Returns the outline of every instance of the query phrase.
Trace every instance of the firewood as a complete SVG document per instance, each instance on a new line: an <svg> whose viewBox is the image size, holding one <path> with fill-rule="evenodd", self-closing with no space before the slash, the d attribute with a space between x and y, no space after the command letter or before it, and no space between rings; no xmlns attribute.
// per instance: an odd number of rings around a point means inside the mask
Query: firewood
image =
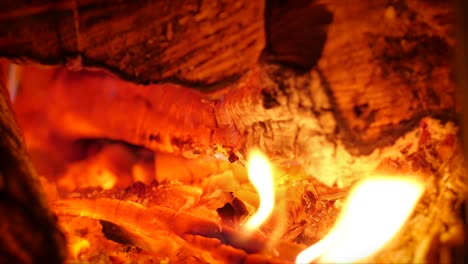
<svg viewBox="0 0 468 264"><path fill-rule="evenodd" d="M266 27L267 45L262 57L237 83L219 94L208 95L173 84L148 85L144 86L126 82L102 72L51 70L47 73L27 69L24 73L22 86L24 90L35 89L38 84L46 90L30 110L31 115L45 104L54 104L54 109L47 114L45 121L70 138L91 137L116 139L157 150L192 156L197 153L210 151L215 143L226 149L228 155L257 146L280 162L298 162L328 185L362 171L355 166L349 166L357 156L369 157L369 166L374 166L380 162L379 154L410 130L414 129L424 116L433 116L443 121L456 120L455 88L452 78L451 57L454 41L450 33L453 28L453 9L448 4L420 1L389 4L385 1L359 2L353 8L325 1L318 6L310 4L288 7L274 5L267 10L267 16L291 17L303 7L312 12L317 8L330 15L319 21L316 31L327 31L327 39L323 46L314 48L322 53L316 62L301 46L311 42L291 44L283 42L295 24L275 23ZM310 56L310 65L297 58ZM127 117L130 108L132 117Z"/></svg>
<svg viewBox="0 0 468 264"><path fill-rule="evenodd" d="M407 144L400 144L400 156L393 155L383 162L373 174L400 175L407 174L421 176L426 184L426 190L414 213L395 240L368 261L370 263L448 263L455 259L450 255L463 244L464 223L460 216L460 206L463 201L466 188L466 177L464 173L463 159L455 136L457 128L449 124L443 126L434 120L425 119L418 130L406 139L405 143L412 142L409 149ZM52 206L59 215L73 215L80 217L102 218L131 230L137 230L148 239L133 239L134 244L150 250L161 245L160 238L171 240L166 228L192 245L198 245L200 250L205 250L215 255L220 253L223 257L244 259L249 252L247 259L268 259L272 251L277 252L280 257L272 260L293 260L304 244L311 245L327 233L328 229L322 230L313 226L314 221L326 222L329 217L338 213L328 210L308 211L303 205L310 202L293 197L292 201L302 205L301 210L305 210L307 226L301 230L302 236L309 239L298 241L302 246L282 240L276 244L260 234L245 239L245 234L237 229L218 222L217 217L209 214L201 216L187 212L175 213L182 207L186 208L184 201L171 204L164 203L165 208L160 206L161 200L148 201L149 197L166 196L152 186L145 187L137 183L135 187L125 191L110 190L103 192L88 191L81 194L82 199L63 199L53 202ZM323 191L324 186L317 185L312 195L319 199L334 199L332 195ZM282 211L278 205L275 209L280 211L280 217L302 217L289 212ZM298 196L304 198L308 194L299 188L293 191ZM310 207L318 209L317 199ZM334 195L342 197L343 193L339 192ZM130 202L128 197L132 197L136 202ZM183 195L188 200L193 200L187 195ZM268 248L269 243L273 243L273 248ZM174 194L167 199L173 200ZM337 200L332 207L337 207Z"/></svg>
<svg viewBox="0 0 468 264"><path fill-rule="evenodd" d="M174 1L170 0L158 1L126 1L120 2L100 0L83 0L37 1L27 4L9 0L0 2L0 56L23 62L33 62L50 65L59 64L67 64L70 68L91 67L104 67L122 78L141 83L174 82L206 90L223 87L235 81L255 64L264 45L264 24L263 20L264 2L244 0L240 1L220 0L198 1Z"/></svg>
<svg viewBox="0 0 468 264"><path fill-rule="evenodd" d="M218 239L221 243L243 251L249 253L261 253L265 255L263 258L273 257L277 254L280 259L285 259L282 261L293 261L297 254L305 248L297 244L283 241L276 243L256 233L246 236L245 231L241 230L236 230L227 226L223 226L213 220L203 218L187 213L177 213L171 209L159 206L145 207L139 204L132 202L106 198L99 198L97 199L63 199L56 201L52 201L51 205L59 215L71 215L99 219L111 222L131 232L136 232L148 238L164 236L168 239L176 235L187 240L192 241L195 236ZM175 242L179 239L174 238ZM246 257L245 253L242 258Z"/></svg>
<svg viewBox="0 0 468 264"><path fill-rule="evenodd" d="M63 235L56 225L56 220L47 206L44 195L40 189L39 179L27 155L22 136L13 114L8 92L5 87L3 70L0 66L0 187L0 262L5 263L62 263L65 258L65 240Z"/></svg>

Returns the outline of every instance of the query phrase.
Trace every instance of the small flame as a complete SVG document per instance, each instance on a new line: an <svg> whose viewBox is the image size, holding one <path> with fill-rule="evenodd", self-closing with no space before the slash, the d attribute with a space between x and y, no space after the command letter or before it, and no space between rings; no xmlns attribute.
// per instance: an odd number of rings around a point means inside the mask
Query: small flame
<svg viewBox="0 0 468 264"><path fill-rule="evenodd" d="M260 199L259 206L258 210L252 217L248 219L245 225L246 229L251 231L257 228L269 217L273 210L274 206L275 197L274 188L274 183L272 170L268 158L264 154L257 150L252 150L250 153L248 163L248 173L249 179L259 194Z"/></svg>
<svg viewBox="0 0 468 264"><path fill-rule="evenodd" d="M412 212L417 202L424 191L424 187L422 183L410 177L378 177L366 179L351 192L342 214L329 234L323 239L299 254L296 259L296 263L308 263L317 259L322 263L348 263L357 262L371 255L381 248L396 235Z"/></svg>

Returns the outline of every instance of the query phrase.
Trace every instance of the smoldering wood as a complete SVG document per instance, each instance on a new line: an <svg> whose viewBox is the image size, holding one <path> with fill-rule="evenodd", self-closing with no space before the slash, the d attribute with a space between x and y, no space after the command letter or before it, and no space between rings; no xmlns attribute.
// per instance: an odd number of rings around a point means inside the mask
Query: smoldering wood
<svg viewBox="0 0 468 264"><path fill-rule="evenodd" d="M393 155L381 164L379 171L371 172L376 174L385 173L392 175L421 175L428 188L417 206L415 212L396 239L368 263L451 263L453 249L463 245L463 221L460 216L460 204L464 198L466 187L466 177L463 170L463 157L457 144L453 126L446 131L436 120L426 119L415 137L406 140L402 150L397 149L402 155ZM237 232L223 225L222 231L212 217L195 218L189 213L175 213L180 206L176 204L168 207L159 201L147 202L140 197L165 196L160 193L152 191L142 192L141 187L152 190L151 186L144 187L140 185L133 190L139 193L138 203L126 201L125 195L115 199L101 198L115 196L107 194L88 195L96 192L92 190L81 194L81 198L66 199L55 202L52 207L60 214L70 214L78 216L103 218L131 229L138 228L141 233L154 236L158 231L170 229L192 245L193 240L188 239L184 234L195 235L204 240L212 238L227 244L243 250L245 259L245 251L252 253L262 247L263 242L250 242L246 245L242 243L233 243L232 239L240 236ZM277 247L284 250L279 256L293 259L297 251L288 251L286 243ZM326 222L329 211L325 210L324 214L306 212L307 217L319 218L321 223ZM137 245L152 250L148 240L143 241L133 238ZM211 253L217 252L214 247L202 248ZM320 232L311 225L313 237ZM313 243L298 239L298 243L309 245ZM295 190L299 197L304 197L300 190ZM409 150L406 145L418 142ZM303 205L303 201L291 199ZM312 195L319 200L321 195ZM136 197L130 193L127 197ZM153 240L154 245L160 244Z"/></svg>
<svg viewBox="0 0 468 264"><path fill-rule="evenodd" d="M443 119L454 118L455 106L455 89L453 78L452 56L454 49L454 9L450 4L437 1L403 1L381 6L383 2L375 1L366 5L355 5L351 8L340 5L333 5L334 22L329 28L327 42L317 68L321 72L324 86L331 98L331 103L341 131L340 135L355 154L367 154L377 147L390 144L404 131L415 124L421 116L430 115Z"/></svg>
<svg viewBox="0 0 468 264"><path fill-rule="evenodd" d="M69 100L75 109L61 109L81 116L97 136L115 137L140 145L172 151L206 149L217 143L235 151L255 144L267 151L287 159L310 155L317 146L318 142L310 142L310 138L320 138L320 142L328 141L334 144L343 144L347 152L354 156L367 155L380 148L391 145L399 137L416 126L423 116L433 116L444 120L453 120L455 116L455 90L452 78L451 53L453 47L452 24L453 11L447 3L421 1L390 4L384 1L363 2L350 8L322 0L319 6L323 13L331 14L315 30L323 33L326 28L327 39L323 47L315 48L323 54L310 71L296 70L305 63L292 59L303 53L305 43L287 44L277 43L286 40L272 37L275 29L282 33L292 26L287 24L267 27L268 38L267 49L258 63L249 66L250 71L244 75L238 83L216 100L196 92L185 91L182 86L168 85L137 86L106 77L107 82L127 87L118 98L113 98L107 103L100 103L97 95L92 102L77 98L72 89L73 85L59 78L79 78L89 86L91 81L79 73L58 74L55 83L43 86L64 85L63 100ZM129 120L125 117L126 109L122 104L135 110L136 119ZM95 117L104 114L113 105L119 106L111 112L112 117ZM95 116L91 117L79 104L87 104ZM163 101L170 97L177 98L175 105L169 105ZM97 94L105 86L94 84L93 93ZM99 73L90 73L93 82L97 82ZM243 52L240 56L251 56ZM295 14L294 9L287 14ZM142 62L143 67L149 63Z"/></svg>
<svg viewBox="0 0 468 264"><path fill-rule="evenodd" d="M265 8L265 24L266 44L264 52L264 56L269 60L296 68L297 70L306 71L314 67L322 54L322 50L327 38L327 31L328 27L333 20L333 15L324 3L320 1L300 0L293 1L267 0Z"/></svg>
<svg viewBox="0 0 468 264"><path fill-rule="evenodd" d="M104 220L120 226L128 232L138 232L139 236L125 234L125 238L149 250L158 250L152 246L163 236L168 240L180 241L182 239L191 239L195 236L217 239L223 244L243 251L241 261L248 256L244 253L261 255L260 259L267 259L271 258L279 263L291 263L295 258L305 247L296 243L281 241L274 243L264 236L255 232L246 236L244 231L221 225L212 219L206 219L184 212L178 213L170 208L158 206L146 207L133 202L106 198L96 199L63 199L59 201L52 201L51 205L59 215L70 215L94 218Z"/></svg>
<svg viewBox="0 0 468 264"><path fill-rule="evenodd" d="M466 102L468 99L468 49L467 45L468 41L468 20L466 20L466 16L468 13L468 3L461 1L456 1L457 11L457 30L458 34L457 39L458 43L456 60L457 86L457 91L462 100L459 101ZM464 107L461 112L462 119L461 123L462 131L461 135L463 147L464 155L466 158L468 155L468 108ZM468 261L468 243L465 243L465 246L460 250L457 263L463 263ZM465 199L465 213L464 211L465 219L465 223L468 223L468 195ZM468 225L465 225L465 241L468 241Z"/></svg>
<svg viewBox="0 0 468 264"><path fill-rule="evenodd" d="M263 1L241 1L215 0L193 1L123 1L119 2L103 0L62 0L58 1L43 0L30 3L14 1L1 1L0 6L0 55L21 62L33 62L50 65L65 64L71 68L90 67L99 67L106 68L120 77L137 83L170 82L179 83L204 90L208 90L226 86L237 79L254 65L264 45Z"/></svg>
<svg viewBox="0 0 468 264"><path fill-rule="evenodd" d="M62 233L58 228L54 217L47 206L45 198L40 189L39 179L30 162L24 146L22 136L14 118L9 99L9 95L4 83L2 67L0 67L0 183L0 262L7 263L62 263L65 258L65 239Z"/></svg>

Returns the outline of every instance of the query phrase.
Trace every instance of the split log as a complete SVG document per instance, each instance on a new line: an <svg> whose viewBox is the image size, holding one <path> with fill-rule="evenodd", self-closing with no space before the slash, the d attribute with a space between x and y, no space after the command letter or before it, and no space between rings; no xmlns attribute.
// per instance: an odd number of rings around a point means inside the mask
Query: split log
<svg viewBox="0 0 468 264"><path fill-rule="evenodd" d="M123 140L135 144L165 151L190 154L211 149L212 145L218 144L234 153L256 145L281 161L298 161L314 175L330 184L343 177L361 173L360 167L375 166L379 161L366 161L350 170L349 165L359 156L375 158L372 153L380 152L407 132L415 128L423 116L434 116L444 121L455 120L455 90L452 78L451 53L453 46L453 9L447 4L430 1L388 3L384 1L361 2L350 8L332 1L304 2L296 7L274 2L267 7L267 46L261 59L233 88L214 99L203 94L178 85L135 85L101 73L65 72L61 70L48 73L48 77L26 71L22 85L24 89L41 84L47 92L42 104L54 104L55 108L49 116L49 121L72 137L100 137ZM294 41L290 44L285 40L298 38L296 31L302 27L291 22L295 16L305 20L314 11L323 16L316 28L307 34L318 36L306 42ZM316 63L304 46L324 36L316 32L326 32L327 37L323 47L314 47L314 54L322 54ZM128 118L128 109L132 109L132 118Z"/></svg>
<svg viewBox="0 0 468 264"><path fill-rule="evenodd" d="M231 62L245 66L237 75L250 69L232 89L216 100L194 91L185 91L180 85L140 86L128 84L107 76L104 86L99 73L87 75L92 79L85 80L81 73L57 74L53 82L47 81L44 86L63 86L56 116L51 119L69 130L75 129L74 136L116 138L135 144L172 152L189 152L209 149L214 144L219 144L235 152L256 145L272 155L284 160L297 160L312 171L318 171L314 164L323 163L348 165L355 156L366 155L393 144L397 139L415 127L424 116L433 116L445 121L455 119L454 87L452 78L451 55L453 44L453 9L449 4L436 1L402 1L391 3L380 1L361 2L350 7L330 0L319 1L267 1L265 23L266 45L262 58L256 63L262 36L256 29L263 32L262 7L247 1L237 5L202 6L200 12L211 18L198 23L191 23L170 43L160 40L156 43L169 47L160 51L186 49L194 34L205 29L209 41L202 47L218 49L220 45L231 50L225 55L216 56L208 50L201 49L188 58L184 52L166 54L168 58L179 63L167 65L156 59L142 60L145 54L135 52L135 60L120 60L121 53L103 52L107 47L112 51L122 38L135 39L131 47L143 51L153 50L142 44L146 37L156 25L172 25L164 19L142 27L137 22L125 28L122 21L145 21L154 6L147 4L140 8L128 2L116 5L94 5L90 2L63 2L28 8L11 5L3 15L5 20L46 18L51 19L47 12L61 14L76 13L65 20L75 21L75 27L60 29L66 33L58 36L75 36L58 41L56 37L53 48L37 44L38 51L24 50L10 41L23 39L4 33L0 53L11 58L33 58L32 54L50 55L44 51L64 50L59 44L75 38L87 58L93 54L104 59L99 65L112 71L120 67L137 68L134 81L149 82L142 71L163 68L171 72L175 66L182 79L198 82L207 76L212 76L204 81L207 88L232 73ZM239 46L216 34L225 31L228 35L245 40L244 33L250 36L248 41L256 43L254 49L244 50ZM68 83L70 79L78 78L90 89L86 94L95 94L92 101L78 98L85 97L81 85ZM97 49L90 40L98 34L100 39L107 35L100 31L103 27L112 29L109 34L116 37L101 41ZM189 6L175 10L188 20L195 21L197 16L186 10ZM257 21L251 27L234 30L238 18L244 21ZM205 23L233 23L213 33ZM34 35L29 32L23 36L33 38L19 43L39 43L44 34ZM193 66L191 59L208 62L205 66L186 71L188 63ZM117 96L106 96L105 86L114 86L119 82ZM330 177L329 183L334 182L332 175L344 170L340 168L331 172L320 171L322 179ZM217 8L226 8L229 19L217 19ZM113 16L108 22L96 19L104 10ZM172 81L171 73L151 80ZM237 59L230 55L236 50L243 50ZM329 160L329 156L344 153L344 157ZM125 15L118 11L125 7L132 11ZM122 29L113 24L124 28L129 35L118 35ZM134 118L127 118L128 109L132 109ZM68 113L65 122L60 122L63 113ZM134 50L123 44L123 49L130 51ZM59 52L55 52L55 58L62 58ZM74 127L68 123L75 117ZM184 76L185 72L199 77ZM119 61L113 64L106 59ZM80 34L75 33L78 24ZM158 55L153 58L167 58ZM252 29L255 33L247 34Z"/></svg>
<svg viewBox="0 0 468 264"><path fill-rule="evenodd" d="M222 87L236 80L255 64L264 45L263 1L240 1L218 0L190 1L122 1L118 2L103 0L42 0L29 3L14 1L1 1L0 6L0 56L23 62L35 62L43 64L67 64L70 68L91 67L103 67L113 72L122 78L140 83L165 82L179 83L206 90Z"/></svg>
<svg viewBox="0 0 468 264"><path fill-rule="evenodd" d="M2 81L4 77L2 67L0 67L0 186L0 262L5 263L62 263L65 258L65 240L63 235L56 225L56 220L49 209L40 188L39 179L30 162L25 149L21 133L17 125L11 109L8 92L5 85Z"/></svg>

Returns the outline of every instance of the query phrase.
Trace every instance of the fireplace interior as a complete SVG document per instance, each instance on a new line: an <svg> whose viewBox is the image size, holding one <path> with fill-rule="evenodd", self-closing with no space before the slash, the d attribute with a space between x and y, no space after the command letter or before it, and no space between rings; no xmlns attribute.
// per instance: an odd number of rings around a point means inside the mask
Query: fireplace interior
<svg viewBox="0 0 468 264"><path fill-rule="evenodd" d="M464 79L464 44L463 9L451 2L435 0L358 1L306 0L231 1L227 0L173 1L42 0L38 1L2 1L0 11L0 262L9 263L463 263L466 258L466 212L467 187L464 156Z"/></svg>

